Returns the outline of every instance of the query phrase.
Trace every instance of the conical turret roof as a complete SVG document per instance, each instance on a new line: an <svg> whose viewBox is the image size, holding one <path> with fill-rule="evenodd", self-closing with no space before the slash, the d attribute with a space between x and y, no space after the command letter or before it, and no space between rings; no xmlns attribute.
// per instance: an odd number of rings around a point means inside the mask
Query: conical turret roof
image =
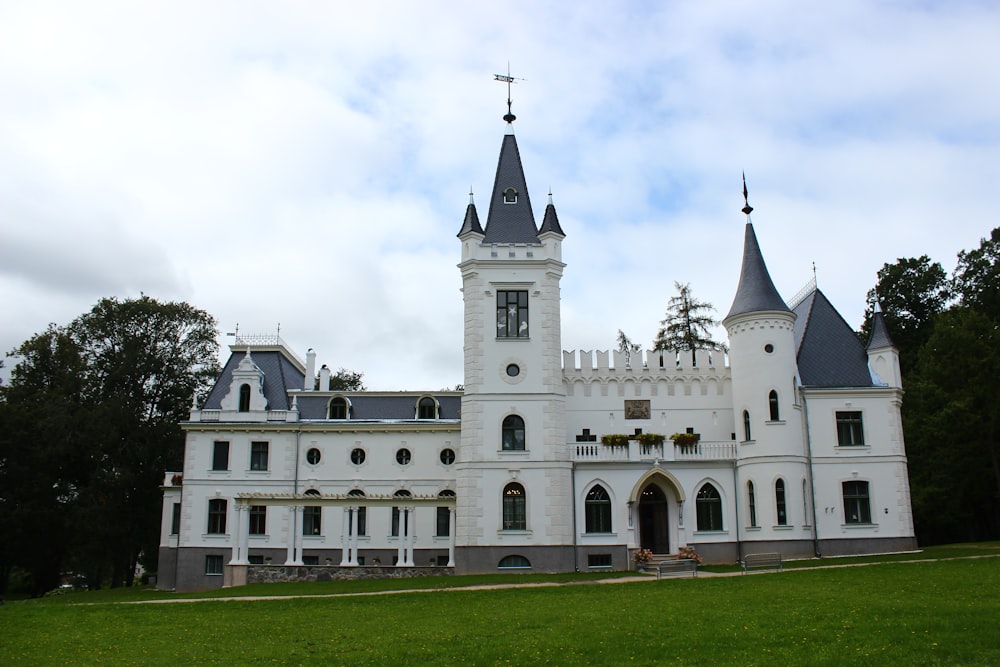
<svg viewBox="0 0 1000 667"><path fill-rule="evenodd" d="M462 227L457 235L459 237L471 232L480 234L484 233L480 223L477 211L473 199L471 192L470 199Z"/></svg>
<svg viewBox="0 0 1000 667"><path fill-rule="evenodd" d="M741 272L736 294L730 310L725 319L746 313L764 311L778 311L791 312L778 293L770 277L759 247L752 223L747 222L746 226L743 258Z"/></svg>
<svg viewBox="0 0 1000 667"><path fill-rule="evenodd" d="M484 243L489 244L527 243L539 244L538 231L535 223L516 140L511 131L504 136L499 158L495 181L491 197L485 233Z"/></svg>
<svg viewBox="0 0 1000 667"><path fill-rule="evenodd" d="M895 347L889 333L884 318L883 314L880 309L876 309L873 318L871 335L866 349L870 350L891 347Z"/></svg>

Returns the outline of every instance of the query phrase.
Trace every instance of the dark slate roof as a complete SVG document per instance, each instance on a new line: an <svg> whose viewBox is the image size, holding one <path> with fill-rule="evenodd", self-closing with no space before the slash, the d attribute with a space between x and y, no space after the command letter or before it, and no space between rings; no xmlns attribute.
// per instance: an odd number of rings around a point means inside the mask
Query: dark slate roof
<svg viewBox="0 0 1000 667"><path fill-rule="evenodd" d="M513 134L506 134L503 140L492 194L483 243L490 244L524 243L539 244L536 227L516 141ZM503 192L512 186L517 194L516 203L503 203Z"/></svg>
<svg viewBox="0 0 1000 667"><path fill-rule="evenodd" d="M422 396L433 396L440 403L439 419L460 419L461 396L436 396L432 393L407 392L396 395L341 394L349 400L351 407L350 421L414 420L417 403ZM308 392L298 395L297 403L301 420L323 420L327 418L327 406L334 395L327 393L312 395Z"/></svg>
<svg viewBox="0 0 1000 667"><path fill-rule="evenodd" d="M877 310L874 315L871 335L866 349L877 349L894 346L890 336L881 311Z"/></svg>
<svg viewBox="0 0 1000 667"><path fill-rule="evenodd" d="M747 222L745 232L744 252L740 277L736 294L727 318L746 313L764 311L790 311L778 293L770 277L759 247L752 224Z"/></svg>
<svg viewBox="0 0 1000 667"><path fill-rule="evenodd" d="M800 380L804 386L825 387L868 387L873 385L865 349L855 333L820 290L816 289L803 299L794 309L797 318L794 325L794 332Z"/></svg>
<svg viewBox="0 0 1000 667"><path fill-rule="evenodd" d="M472 232L480 234L484 233L479 220L476 208L470 197L470 202L467 207L465 218L462 226L457 236L461 237L464 234Z"/></svg>
<svg viewBox="0 0 1000 667"><path fill-rule="evenodd" d="M299 371L293 363L278 351L251 351L251 359L264 374L264 394L270 410L286 410L291 408L287 393L289 389L302 389L305 375ZM221 400L228 393L232 380L232 374L246 354L244 350L232 351L230 357L204 404L202 409L221 409Z"/></svg>
<svg viewBox="0 0 1000 667"><path fill-rule="evenodd" d="M561 228L558 219L554 205L550 200L546 207L541 228L540 227L539 234L547 232L553 232L565 238L565 234Z"/></svg>

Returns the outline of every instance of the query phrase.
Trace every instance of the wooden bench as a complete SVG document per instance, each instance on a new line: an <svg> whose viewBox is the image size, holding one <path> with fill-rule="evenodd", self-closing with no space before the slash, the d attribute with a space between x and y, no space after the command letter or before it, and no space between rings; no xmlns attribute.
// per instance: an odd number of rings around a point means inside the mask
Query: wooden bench
<svg viewBox="0 0 1000 667"><path fill-rule="evenodd" d="M671 559L660 561L657 565L657 578L660 579L664 576L679 574L689 574L693 577L697 577L697 562L693 559Z"/></svg>
<svg viewBox="0 0 1000 667"><path fill-rule="evenodd" d="M746 554L741 562L743 574L751 570L774 570L779 572L783 571L781 553L760 553L758 554Z"/></svg>

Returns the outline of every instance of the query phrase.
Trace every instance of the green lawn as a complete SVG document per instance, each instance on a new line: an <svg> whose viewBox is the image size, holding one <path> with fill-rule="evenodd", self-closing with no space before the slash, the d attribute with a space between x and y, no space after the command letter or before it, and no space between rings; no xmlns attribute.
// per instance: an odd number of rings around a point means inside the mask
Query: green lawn
<svg viewBox="0 0 1000 667"><path fill-rule="evenodd" d="M1000 664L1000 557L917 563L891 563L862 567L796 570L778 574L481 591L454 590L377 596L255 601L209 601L162 604L68 604L64 602L109 599L100 593L7 604L0 608L0 665L96 664L270 664L361 665L404 664L477 665L573 664L604 665L643 664L860 664ZM451 577L452 582L475 580Z"/></svg>

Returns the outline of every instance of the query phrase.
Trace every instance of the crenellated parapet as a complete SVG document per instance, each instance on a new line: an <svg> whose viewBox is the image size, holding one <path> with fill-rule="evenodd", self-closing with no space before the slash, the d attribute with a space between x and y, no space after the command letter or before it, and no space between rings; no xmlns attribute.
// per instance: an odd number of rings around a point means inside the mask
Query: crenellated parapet
<svg viewBox="0 0 1000 667"><path fill-rule="evenodd" d="M563 352L563 379L569 396L581 392L590 396L599 385L601 395L637 396L642 395L722 395L726 393L731 379L727 356L723 351L696 350L693 360L690 350L651 350L629 353L616 350L608 351L575 350Z"/></svg>

